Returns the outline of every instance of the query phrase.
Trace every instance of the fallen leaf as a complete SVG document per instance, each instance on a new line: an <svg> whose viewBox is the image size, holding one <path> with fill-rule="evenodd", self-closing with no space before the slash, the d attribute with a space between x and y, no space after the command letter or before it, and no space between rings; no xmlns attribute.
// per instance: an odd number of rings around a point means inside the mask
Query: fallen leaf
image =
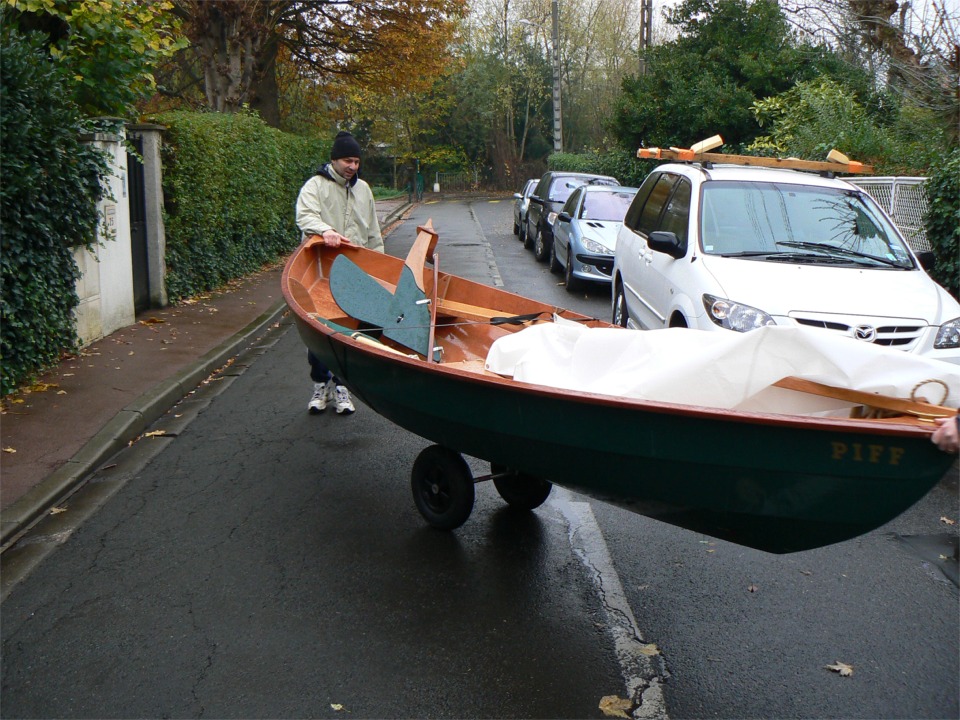
<svg viewBox="0 0 960 720"><path fill-rule="evenodd" d="M945 561L949 559L948 556L942 555L944 554L940 554L939 557L939 558L941 561Z"/></svg>
<svg viewBox="0 0 960 720"><path fill-rule="evenodd" d="M941 522L948 525L952 525L956 524L956 521L952 519L942 516L940 519Z"/></svg>
<svg viewBox="0 0 960 720"><path fill-rule="evenodd" d="M143 437L156 437L165 436L166 432L163 430L159 430L155 431L144 433Z"/></svg>
<svg viewBox="0 0 960 720"><path fill-rule="evenodd" d="M59 514L67 511L67 508L63 507L54 507L50 509L49 514L54 515Z"/></svg>
<svg viewBox="0 0 960 720"><path fill-rule="evenodd" d="M750 584L747 589L750 593L754 593L758 591L758 586L754 584Z"/></svg>
<svg viewBox="0 0 960 720"><path fill-rule="evenodd" d="M828 665L824 667L827 669L836 672L840 675L846 677L853 675L853 666L837 661L836 661L834 665Z"/></svg>
<svg viewBox="0 0 960 720"><path fill-rule="evenodd" d="M338 711L344 710L343 709L343 705L338 703L331 703L330 706L333 710Z"/></svg>
<svg viewBox="0 0 960 720"><path fill-rule="evenodd" d="M167 321L156 317L152 317L145 320L139 321L139 324L145 325L165 323Z"/></svg>
<svg viewBox="0 0 960 720"><path fill-rule="evenodd" d="M128 354L128 356L132 356L136 353L134 351L130 351Z"/></svg>
<svg viewBox="0 0 960 720"><path fill-rule="evenodd" d="M605 716L614 717L631 718L626 712L633 709L633 703L629 700L613 695L602 697L599 704L599 709L603 712Z"/></svg>
<svg viewBox="0 0 960 720"><path fill-rule="evenodd" d="M812 571L806 570L800 570L801 574L808 576L812 575Z"/></svg>
<svg viewBox="0 0 960 720"><path fill-rule="evenodd" d="M17 452L15 448L11 447L6 447L2 449L4 453L8 453L12 454Z"/></svg>
<svg viewBox="0 0 960 720"><path fill-rule="evenodd" d="M32 385L28 388L30 392L44 392L50 389L58 388L59 386L53 383L49 383L37 382Z"/></svg>
<svg viewBox="0 0 960 720"><path fill-rule="evenodd" d="M651 643L640 646L639 650L643 655L650 656L655 656L659 654L659 649L656 644Z"/></svg>
<svg viewBox="0 0 960 720"><path fill-rule="evenodd" d="M60 390L55 394L60 395L66 395L67 393L68 392L64 390Z"/></svg>

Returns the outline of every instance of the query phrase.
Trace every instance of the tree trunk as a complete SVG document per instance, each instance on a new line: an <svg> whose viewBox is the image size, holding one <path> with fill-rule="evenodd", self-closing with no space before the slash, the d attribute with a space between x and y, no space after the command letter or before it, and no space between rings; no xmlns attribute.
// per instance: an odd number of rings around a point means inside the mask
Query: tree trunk
<svg viewBox="0 0 960 720"><path fill-rule="evenodd" d="M278 49L278 41L276 37L271 37L262 47L256 61L254 77L250 100L251 109L258 111L263 120L272 127L280 128L279 92L277 83L276 64Z"/></svg>

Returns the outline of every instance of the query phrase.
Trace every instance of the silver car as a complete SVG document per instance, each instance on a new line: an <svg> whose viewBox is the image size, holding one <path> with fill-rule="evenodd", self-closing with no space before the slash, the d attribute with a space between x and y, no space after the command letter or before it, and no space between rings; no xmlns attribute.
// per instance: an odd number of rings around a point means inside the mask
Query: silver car
<svg viewBox="0 0 960 720"><path fill-rule="evenodd" d="M570 293L578 290L584 281L597 281L609 284L613 267L617 235L627 210L638 189L634 187L583 185L573 192L558 215L554 225L554 241L551 247L549 264L552 272L564 271L566 288Z"/></svg>
<svg viewBox="0 0 960 720"><path fill-rule="evenodd" d="M534 178L526 181L521 191L514 194L515 201L513 212L514 218L513 233L519 236L521 241L525 241L526 229L526 221L529 204L529 198L537 184L538 179Z"/></svg>

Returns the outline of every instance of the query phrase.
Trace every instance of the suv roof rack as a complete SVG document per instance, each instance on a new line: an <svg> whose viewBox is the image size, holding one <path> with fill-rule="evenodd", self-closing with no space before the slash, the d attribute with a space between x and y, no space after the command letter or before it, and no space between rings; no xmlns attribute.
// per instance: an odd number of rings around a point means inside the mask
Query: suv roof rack
<svg viewBox="0 0 960 720"><path fill-rule="evenodd" d="M835 149L830 151L827 156L827 161L812 161L790 158L786 159L732 154L714 153L708 151L722 145L723 141L718 134L710 138L693 145L688 149L673 147L668 149L654 148L639 148L636 155L640 159L673 160L684 162L701 162L708 168L714 164L730 164L801 170L830 174L836 173L867 174L873 173L873 166L854 161Z"/></svg>

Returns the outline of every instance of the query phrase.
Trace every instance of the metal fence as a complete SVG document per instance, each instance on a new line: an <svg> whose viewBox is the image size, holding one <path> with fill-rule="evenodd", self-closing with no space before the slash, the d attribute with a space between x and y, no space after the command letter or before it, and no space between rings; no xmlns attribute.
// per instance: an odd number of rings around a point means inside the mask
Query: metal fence
<svg viewBox="0 0 960 720"><path fill-rule="evenodd" d="M925 235L924 219L928 206L925 185L926 177L894 177L873 177L851 178L850 182L860 187L869 194L887 211L899 228L915 252L930 251L931 246Z"/></svg>
<svg viewBox="0 0 960 720"><path fill-rule="evenodd" d="M444 192L467 191L480 189L480 180L479 171L462 171L460 172L439 172L435 173L435 182L439 187L439 191ZM431 190L428 186L427 190Z"/></svg>

